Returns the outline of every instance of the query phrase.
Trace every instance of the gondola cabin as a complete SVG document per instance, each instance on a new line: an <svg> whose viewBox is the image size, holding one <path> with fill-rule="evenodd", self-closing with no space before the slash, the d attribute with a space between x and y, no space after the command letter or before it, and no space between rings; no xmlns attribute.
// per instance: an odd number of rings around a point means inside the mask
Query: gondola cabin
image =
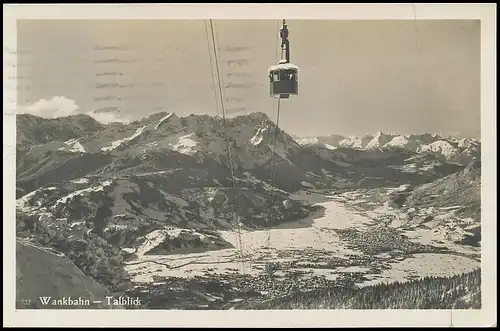
<svg viewBox="0 0 500 331"><path fill-rule="evenodd" d="M298 95L298 76L299 68L291 63L286 62L286 60L281 60L278 65L269 68L270 88L270 96L281 99L287 99L291 95Z"/></svg>

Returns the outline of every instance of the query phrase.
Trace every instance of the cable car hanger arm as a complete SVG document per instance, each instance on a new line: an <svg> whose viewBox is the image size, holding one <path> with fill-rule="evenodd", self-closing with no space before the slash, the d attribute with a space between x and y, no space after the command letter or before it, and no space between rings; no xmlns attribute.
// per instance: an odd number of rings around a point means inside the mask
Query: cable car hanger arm
<svg viewBox="0 0 500 331"><path fill-rule="evenodd" d="M283 50L285 53L285 57L286 63L290 63L290 44L288 38L289 33L285 18L284 20L283 18L283 23L281 28L280 31L281 42L282 58L283 56Z"/></svg>

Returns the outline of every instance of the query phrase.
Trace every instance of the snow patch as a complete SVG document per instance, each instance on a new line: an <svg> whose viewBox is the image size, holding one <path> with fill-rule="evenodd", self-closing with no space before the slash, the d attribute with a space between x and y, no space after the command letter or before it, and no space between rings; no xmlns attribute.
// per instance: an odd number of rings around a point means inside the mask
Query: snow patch
<svg viewBox="0 0 500 331"><path fill-rule="evenodd" d="M44 187L37 189L23 196L16 200L16 208L25 212L28 212L32 210L32 208L26 205L31 201L31 199L35 197L39 192L47 190L57 190L55 189L57 188L53 187L42 188ZM38 205L40 205L41 201L37 201Z"/></svg>
<svg viewBox="0 0 500 331"><path fill-rule="evenodd" d="M65 204L72 200L74 197L79 196L85 196L94 192L104 191L105 187L111 186L112 182L113 181L107 180L100 185L93 187L91 187L80 190L75 191L68 195L57 200L55 205L53 206L56 207L60 204Z"/></svg>
<svg viewBox="0 0 500 331"><path fill-rule="evenodd" d="M115 141L111 143L111 146L101 148L102 151L111 151L119 147L124 143L132 140L136 138L143 133L143 132L146 127L144 126L142 127L137 129L135 133L130 137Z"/></svg>
<svg viewBox="0 0 500 331"><path fill-rule="evenodd" d="M420 149L420 152L424 152L429 151L441 154L447 158L451 158L456 155L457 155L458 151L456 148L452 146L449 142L443 140L439 140L434 142L427 145L422 145Z"/></svg>
<svg viewBox="0 0 500 331"><path fill-rule="evenodd" d="M373 137L369 136L361 137L354 136L350 136L340 141L339 144L340 147L346 147L350 148L363 149L366 145Z"/></svg>
<svg viewBox="0 0 500 331"><path fill-rule="evenodd" d="M371 269L367 267L355 266L349 266L351 267L346 267L338 269L338 272L352 273L357 272L367 272Z"/></svg>
<svg viewBox="0 0 500 331"><path fill-rule="evenodd" d="M182 239L186 240L186 244L189 245L189 240L196 238L201 242L205 243L205 245L214 245L217 238L211 235L206 235L195 231L190 229L172 228L165 228L163 229L155 230L149 233L143 237L144 241L137 249L136 252L139 256L143 256L163 243L169 240L176 239Z"/></svg>
<svg viewBox="0 0 500 331"><path fill-rule="evenodd" d="M442 207L439 209L444 210L453 210L462 208L464 206L449 206L447 207Z"/></svg>
<svg viewBox="0 0 500 331"><path fill-rule="evenodd" d="M299 71L298 65L297 67L296 65L289 63L280 63L280 64L272 66L268 69L269 72L277 70L294 70Z"/></svg>
<svg viewBox="0 0 500 331"><path fill-rule="evenodd" d="M81 178L73 180L70 182L77 184L85 184L89 182L90 181L86 178Z"/></svg>
<svg viewBox="0 0 500 331"><path fill-rule="evenodd" d="M380 132L378 132L368 143L365 147L367 149L375 149L383 147L386 144L392 140L392 136L387 135Z"/></svg>
<svg viewBox="0 0 500 331"><path fill-rule="evenodd" d="M78 221L80 222L75 222L70 224L69 227L72 228L73 228L79 225L85 225L85 222L83 221Z"/></svg>
<svg viewBox="0 0 500 331"><path fill-rule="evenodd" d="M258 146L263 140L263 136L267 130L267 128L259 128L255 134L250 140L250 141L254 146Z"/></svg>
<svg viewBox="0 0 500 331"><path fill-rule="evenodd" d="M314 137L312 138L303 138L296 140L297 143L302 146L312 145L319 144L320 142L318 138Z"/></svg>
<svg viewBox="0 0 500 331"><path fill-rule="evenodd" d="M85 153L87 152L83 145L79 142L79 139L72 139L67 141L64 143L70 147L68 148L63 148L65 147L59 148L59 150L63 150L72 152L76 152Z"/></svg>
<svg viewBox="0 0 500 331"><path fill-rule="evenodd" d="M156 125L155 128L155 130L157 130L163 122L169 119L173 114L174 113L169 113L169 114L165 116L161 119L159 121Z"/></svg>
<svg viewBox="0 0 500 331"><path fill-rule="evenodd" d="M480 262L474 260L466 257L446 254L422 253L413 255L415 256L396 263L391 263L391 269L384 270L381 275L377 275L374 279L365 282L359 285L365 286L369 286L381 283L388 283L396 281L405 282L409 276L416 276L422 278L427 276L442 277L449 277L454 275L472 271L480 267Z"/></svg>
<svg viewBox="0 0 500 331"><path fill-rule="evenodd" d="M173 144L172 148L176 151L181 153L184 154L191 154L195 152L194 147L199 143L197 142L191 138L194 134L195 133L191 134L190 134L179 137L177 143Z"/></svg>
<svg viewBox="0 0 500 331"><path fill-rule="evenodd" d="M410 140L409 137L403 136L404 135L400 135L395 137L390 141L383 146L385 148L391 148L389 147L407 149L412 151L416 151L418 148L418 144L415 140Z"/></svg>

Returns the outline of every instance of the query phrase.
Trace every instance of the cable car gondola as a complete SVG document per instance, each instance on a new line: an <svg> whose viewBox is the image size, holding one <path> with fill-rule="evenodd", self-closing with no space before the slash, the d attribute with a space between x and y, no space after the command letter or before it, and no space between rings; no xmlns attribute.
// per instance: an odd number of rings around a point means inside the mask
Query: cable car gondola
<svg viewBox="0 0 500 331"><path fill-rule="evenodd" d="M280 60L278 64L269 68L270 88L270 96L279 99L288 99L290 95L298 95L298 74L299 68L291 63L290 62L290 44L288 38L289 32L285 20L283 20L283 24L280 30L281 46L281 54L282 60ZM283 52L285 52L285 57L283 60Z"/></svg>

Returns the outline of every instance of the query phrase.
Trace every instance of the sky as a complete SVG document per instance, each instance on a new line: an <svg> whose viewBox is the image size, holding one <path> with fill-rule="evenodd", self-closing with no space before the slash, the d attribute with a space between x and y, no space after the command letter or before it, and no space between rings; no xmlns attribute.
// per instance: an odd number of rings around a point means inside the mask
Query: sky
<svg viewBox="0 0 500 331"><path fill-rule="evenodd" d="M359 135L376 132L412 133L433 132L456 134L479 138L480 131L480 20L288 20L291 62L299 67L299 95L281 102L280 126L293 135ZM193 114L221 114L221 107L217 104L211 67L215 67L213 45L207 20L18 20L17 101L25 111L44 116L61 116L76 113L86 113L113 108L119 112L94 115L103 121L112 119L129 120L137 119L162 111L170 111L182 116ZM213 20L216 39L217 63L220 69L225 110L228 114L239 115L256 111L264 112L276 119L276 101L269 96L267 69L278 62L278 20Z"/></svg>

